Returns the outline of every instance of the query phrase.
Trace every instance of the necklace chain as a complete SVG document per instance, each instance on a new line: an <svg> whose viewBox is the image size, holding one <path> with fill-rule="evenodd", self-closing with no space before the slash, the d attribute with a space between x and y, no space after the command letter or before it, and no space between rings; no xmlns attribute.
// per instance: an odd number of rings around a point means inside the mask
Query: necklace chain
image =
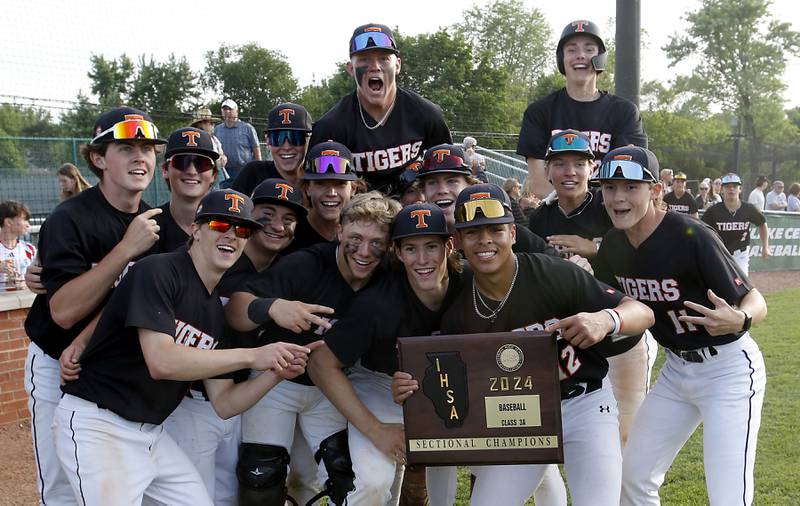
<svg viewBox="0 0 800 506"><path fill-rule="evenodd" d="M368 130L374 130L382 126L388 117L391 113L395 104L396 96L395 98L385 114L374 126L369 126L366 121L361 103L359 99L357 98L358 105L361 118L364 125Z"/></svg>
<svg viewBox="0 0 800 506"><path fill-rule="evenodd" d="M505 295L495 310L491 310L482 297L473 277L472 285L473 291L473 304L475 312L480 318L494 322L496 318L507 302L513 290L519 271L519 262L517 257L515 255L515 271L509 288ZM489 315L485 315L479 310L477 302L479 299L482 305L487 309L491 311Z"/></svg>

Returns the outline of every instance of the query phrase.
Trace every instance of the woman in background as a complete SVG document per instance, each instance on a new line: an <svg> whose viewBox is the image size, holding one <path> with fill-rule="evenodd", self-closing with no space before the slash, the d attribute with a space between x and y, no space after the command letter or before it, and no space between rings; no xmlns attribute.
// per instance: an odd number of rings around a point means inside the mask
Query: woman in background
<svg viewBox="0 0 800 506"><path fill-rule="evenodd" d="M81 174L76 166L70 163L65 163L58 169L57 174L59 185L61 191L59 200L63 201L70 197L75 195L92 186Z"/></svg>

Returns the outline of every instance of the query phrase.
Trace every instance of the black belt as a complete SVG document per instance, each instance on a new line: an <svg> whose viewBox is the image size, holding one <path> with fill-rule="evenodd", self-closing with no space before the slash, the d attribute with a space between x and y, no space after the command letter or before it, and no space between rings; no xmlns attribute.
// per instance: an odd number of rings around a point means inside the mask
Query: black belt
<svg viewBox="0 0 800 506"><path fill-rule="evenodd" d="M561 400L565 400L569 399L598 390L602 387L602 380L588 380L590 381L574 383L566 391L562 390L561 393Z"/></svg>
<svg viewBox="0 0 800 506"><path fill-rule="evenodd" d="M678 350L670 348L667 348L668 350L683 360L688 362L701 363L707 360L701 350L708 350L708 356L717 356L718 352L712 345L708 347L697 350Z"/></svg>

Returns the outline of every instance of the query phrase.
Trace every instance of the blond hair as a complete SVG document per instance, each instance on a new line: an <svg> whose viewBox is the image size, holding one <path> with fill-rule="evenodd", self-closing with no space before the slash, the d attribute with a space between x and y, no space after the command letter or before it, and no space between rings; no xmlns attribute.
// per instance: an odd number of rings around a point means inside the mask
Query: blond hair
<svg viewBox="0 0 800 506"><path fill-rule="evenodd" d="M375 223L382 226L390 226L401 209L400 203L390 198L386 197L379 192L375 191L358 194L354 196L342 211L340 217L340 222L343 226L348 223L364 221Z"/></svg>

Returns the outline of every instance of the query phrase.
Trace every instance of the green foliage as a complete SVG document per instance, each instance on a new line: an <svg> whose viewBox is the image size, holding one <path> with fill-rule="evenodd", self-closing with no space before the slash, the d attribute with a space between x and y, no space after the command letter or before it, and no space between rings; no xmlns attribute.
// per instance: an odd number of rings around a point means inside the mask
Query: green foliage
<svg viewBox="0 0 800 506"><path fill-rule="evenodd" d="M199 97L195 77L185 57L178 59L172 53L166 62L161 63L154 60L152 56L148 59L143 54L139 59L135 78L130 87L127 104L150 113L163 133L188 124L188 115L179 114L180 111L191 111L192 105L198 101Z"/></svg>
<svg viewBox="0 0 800 506"><path fill-rule="evenodd" d="M281 53L264 48L252 42L241 46L222 45L218 50L206 52L206 66L201 80L205 86L224 99L233 98L240 107L240 116L265 118L272 107L279 103L289 101L297 95L298 85L287 60ZM215 102L213 110L219 110Z"/></svg>
<svg viewBox="0 0 800 506"><path fill-rule="evenodd" d="M327 79L323 79L319 85L315 83L305 87L301 91L297 99L297 103L302 104L309 112L314 120L318 119L328 110L336 104L341 97L352 92L355 88L355 83L352 77L347 73L346 68L347 62L342 62L337 65L337 70L332 76Z"/></svg>
<svg viewBox="0 0 800 506"><path fill-rule="evenodd" d="M56 135L57 130L48 111L39 108L2 104L0 108L0 137L48 137ZM58 148L49 144L47 149L34 149L30 144L23 141L7 139L0 142L0 168L15 171L21 171L27 166L40 166L45 163Z"/></svg>

